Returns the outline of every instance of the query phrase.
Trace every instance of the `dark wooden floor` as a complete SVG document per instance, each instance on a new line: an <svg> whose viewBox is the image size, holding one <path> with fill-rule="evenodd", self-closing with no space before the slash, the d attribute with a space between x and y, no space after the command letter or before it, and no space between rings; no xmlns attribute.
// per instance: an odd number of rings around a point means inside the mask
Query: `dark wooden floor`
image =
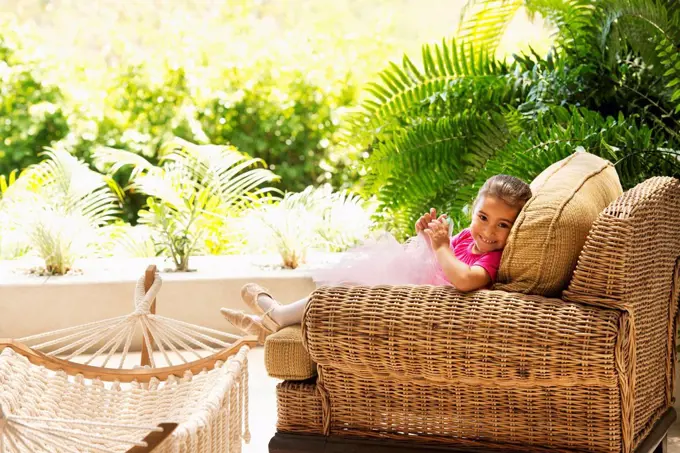
<svg viewBox="0 0 680 453"><path fill-rule="evenodd" d="M302 435L283 433L277 433L271 440L269 444L269 453L440 453L444 451L464 453L486 453L508 451L531 451L516 447L511 449L501 447L493 448L485 447L426 445L419 444L412 442L381 439L353 438L337 436L329 436ZM635 451L635 453L666 453L666 437L669 429L677 417L676 411L671 407L655 425L651 432Z"/></svg>

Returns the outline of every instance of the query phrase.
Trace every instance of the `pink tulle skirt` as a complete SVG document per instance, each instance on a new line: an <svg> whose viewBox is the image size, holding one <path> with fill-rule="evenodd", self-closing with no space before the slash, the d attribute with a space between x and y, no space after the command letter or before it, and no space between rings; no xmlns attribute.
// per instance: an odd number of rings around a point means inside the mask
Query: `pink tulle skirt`
<svg viewBox="0 0 680 453"><path fill-rule="evenodd" d="M369 239L362 244L347 251L337 262L325 268L317 269L311 272L313 279L317 285L366 285L370 286L383 285L402 285L411 284L450 285L437 262L433 252L422 233L410 239L405 243L399 243L390 233L385 233L376 239Z"/></svg>

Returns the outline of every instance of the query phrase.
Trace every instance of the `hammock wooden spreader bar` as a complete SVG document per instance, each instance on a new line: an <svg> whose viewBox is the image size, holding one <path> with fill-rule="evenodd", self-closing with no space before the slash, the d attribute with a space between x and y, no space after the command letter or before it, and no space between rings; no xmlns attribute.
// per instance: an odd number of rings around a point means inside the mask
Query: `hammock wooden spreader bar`
<svg viewBox="0 0 680 453"><path fill-rule="evenodd" d="M156 368L161 366L172 367L181 364L189 364L208 355L212 355L229 348L243 337L213 329L176 320L155 314L156 298L162 285L162 279L153 264L137 282L134 295L134 309L130 314L16 339L33 350L68 361L79 361L81 356L86 356L82 364L122 369L135 337L141 338L141 365ZM154 352L158 353L163 364L157 362ZM116 353L117 364L109 364Z"/></svg>
<svg viewBox="0 0 680 453"><path fill-rule="evenodd" d="M49 356L41 352L34 350L19 342L9 339L0 339L0 351L5 348L11 349L25 357L33 364L55 371L63 371L71 375L80 375L88 379L99 379L105 381L117 381L123 383L136 381L141 383L148 382L153 378L165 380L170 376L183 376L187 371L196 374L202 371L211 369L217 361L225 361L231 356L235 354L244 346L252 346L258 340L245 338L235 342L232 346L207 357L191 362L187 365L175 365L171 367L123 369L111 369L80 364Z"/></svg>

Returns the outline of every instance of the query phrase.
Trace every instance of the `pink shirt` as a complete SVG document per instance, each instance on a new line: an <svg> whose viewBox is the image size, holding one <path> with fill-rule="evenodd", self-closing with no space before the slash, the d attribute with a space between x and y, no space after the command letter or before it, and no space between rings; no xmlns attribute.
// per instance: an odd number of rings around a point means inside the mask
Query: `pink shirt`
<svg viewBox="0 0 680 453"><path fill-rule="evenodd" d="M450 247L456 257L464 263L470 266L479 266L485 269L491 279L492 283L495 281L500 263L502 254L502 250L498 250L481 254L476 254L472 252L474 241L468 228L466 228L451 239ZM439 268L438 277L451 284L444 275L442 270Z"/></svg>

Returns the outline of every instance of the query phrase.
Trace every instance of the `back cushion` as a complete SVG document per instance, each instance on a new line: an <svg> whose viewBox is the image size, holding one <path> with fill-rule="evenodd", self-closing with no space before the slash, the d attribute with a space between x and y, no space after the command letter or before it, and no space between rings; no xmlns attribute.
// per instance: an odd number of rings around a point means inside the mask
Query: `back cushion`
<svg viewBox="0 0 680 453"><path fill-rule="evenodd" d="M582 151L578 151L570 156L548 167L531 184L532 196L516 220L503 253L497 283L493 288L508 291L557 297L568 284L591 226L601 211L622 194L622 188L614 166L604 159Z"/></svg>

